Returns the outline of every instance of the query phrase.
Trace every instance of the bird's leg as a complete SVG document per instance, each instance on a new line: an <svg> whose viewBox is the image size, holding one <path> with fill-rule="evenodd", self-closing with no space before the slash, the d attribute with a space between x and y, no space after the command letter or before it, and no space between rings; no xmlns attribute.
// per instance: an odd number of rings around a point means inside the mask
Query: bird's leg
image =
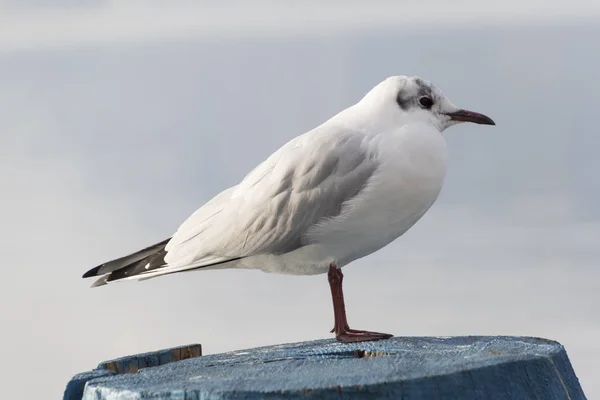
<svg viewBox="0 0 600 400"><path fill-rule="evenodd" d="M330 266L328 274L328 278L332 295L334 311L334 327L330 332L337 334L343 330L348 330L350 329L347 322L342 287L343 275L340 269L333 263Z"/></svg>
<svg viewBox="0 0 600 400"><path fill-rule="evenodd" d="M336 266L335 263L331 263L328 274L328 278L331 290L334 310L334 327L332 331L336 334L336 340L344 342L354 342L371 341L389 338L393 336L389 334L350 329L347 321L342 287L343 275L341 269Z"/></svg>

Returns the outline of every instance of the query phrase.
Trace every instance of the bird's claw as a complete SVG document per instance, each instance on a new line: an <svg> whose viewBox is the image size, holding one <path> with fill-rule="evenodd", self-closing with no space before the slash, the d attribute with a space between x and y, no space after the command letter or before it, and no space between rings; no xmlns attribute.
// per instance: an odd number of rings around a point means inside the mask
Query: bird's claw
<svg viewBox="0 0 600 400"><path fill-rule="evenodd" d="M336 339L341 342L348 343L354 342L373 341L391 338L393 335L385 333L372 332L368 331L358 330L347 328L341 332L336 335Z"/></svg>

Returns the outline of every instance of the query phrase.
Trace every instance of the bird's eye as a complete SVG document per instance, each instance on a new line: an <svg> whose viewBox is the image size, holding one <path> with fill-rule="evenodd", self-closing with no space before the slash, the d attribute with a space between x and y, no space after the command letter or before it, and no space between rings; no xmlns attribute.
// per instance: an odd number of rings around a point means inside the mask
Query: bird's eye
<svg viewBox="0 0 600 400"><path fill-rule="evenodd" d="M430 97L424 96L419 99L419 103L423 108L430 109L433 105L433 101Z"/></svg>

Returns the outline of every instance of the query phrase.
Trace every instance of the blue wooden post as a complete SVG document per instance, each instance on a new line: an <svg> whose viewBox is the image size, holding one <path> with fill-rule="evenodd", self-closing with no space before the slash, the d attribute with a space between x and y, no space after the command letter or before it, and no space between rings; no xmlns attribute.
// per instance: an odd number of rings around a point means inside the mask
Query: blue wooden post
<svg viewBox="0 0 600 400"><path fill-rule="evenodd" d="M329 340L280 345L199 357L194 357L180 361L166 358L159 362L140 363L140 359L160 360L160 356L145 355L129 357L101 364L91 375L77 374L69 384L64 399L179 399L183 400L216 399L275 399L286 398L335 399L476 400L517 400L521 399L560 400L581 400L585 397L563 347L558 343L544 339L521 337L398 337L376 342L344 344ZM69 397L69 387L81 387L80 397Z"/></svg>
<svg viewBox="0 0 600 400"><path fill-rule="evenodd" d="M85 372L75 375L67 385L63 398L63 400L81 400L83 396L84 388L87 382L96 378L110 376L118 374L133 374L144 368L150 368L190 358L198 357L202 355L201 345L195 344L193 345L183 346L154 352L138 354L100 363L95 370Z"/></svg>

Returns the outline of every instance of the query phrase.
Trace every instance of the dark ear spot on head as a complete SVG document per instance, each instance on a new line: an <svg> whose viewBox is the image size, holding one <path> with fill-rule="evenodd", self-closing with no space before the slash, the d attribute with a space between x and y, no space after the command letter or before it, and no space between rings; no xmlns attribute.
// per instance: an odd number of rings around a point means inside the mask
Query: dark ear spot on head
<svg viewBox="0 0 600 400"><path fill-rule="evenodd" d="M400 90L397 95L396 99L397 103L402 110L407 110L410 106L411 101L410 97L408 97L406 92L402 90Z"/></svg>

